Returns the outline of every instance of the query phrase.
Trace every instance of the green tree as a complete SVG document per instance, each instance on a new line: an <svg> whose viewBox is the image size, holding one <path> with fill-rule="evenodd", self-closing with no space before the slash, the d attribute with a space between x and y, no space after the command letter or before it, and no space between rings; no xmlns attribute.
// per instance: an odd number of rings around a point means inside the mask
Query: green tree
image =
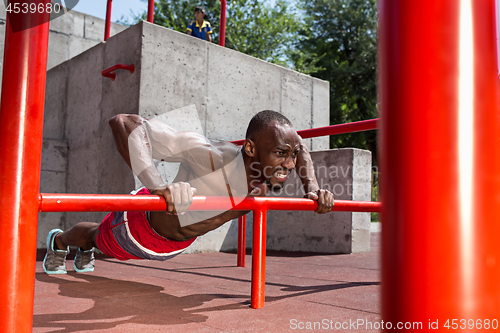
<svg viewBox="0 0 500 333"><path fill-rule="evenodd" d="M377 44L377 11L376 0L300 0L300 8L304 11L305 28L301 31L296 53L292 58L297 69L307 68L311 65L319 69L312 75L330 82L330 123L335 124L377 118L376 66ZM331 146L335 148L348 147L366 148L372 151L374 160L376 163L376 130L367 132L348 134L330 137Z"/></svg>
<svg viewBox="0 0 500 333"><path fill-rule="evenodd" d="M299 30L304 26L294 14L294 10L286 0L276 0L273 7L268 0L228 0L226 14L226 37L225 46L238 51L267 61L286 66L290 64L290 58L294 50L296 40ZM204 0L199 2L190 0L156 0L155 4L154 23L173 29L180 32L185 32L188 25L194 18L194 10L197 5L205 6L207 16L206 20L210 22L214 31L213 42L219 44L220 16L220 0ZM147 15L146 11L136 17L136 21L145 20Z"/></svg>

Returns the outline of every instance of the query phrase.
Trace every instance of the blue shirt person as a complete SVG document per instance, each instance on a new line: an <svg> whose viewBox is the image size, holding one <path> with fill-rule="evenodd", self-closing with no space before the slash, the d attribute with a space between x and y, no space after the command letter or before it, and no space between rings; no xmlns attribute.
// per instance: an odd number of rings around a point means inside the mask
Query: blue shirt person
<svg viewBox="0 0 500 333"><path fill-rule="evenodd" d="M205 12L205 8L201 6L197 6L195 10L195 16L196 20L191 21L187 28L187 34L204 40L212 41L211 35L212 33L212 29L209 22L204 20L205 16L206 16Z"/></svg>

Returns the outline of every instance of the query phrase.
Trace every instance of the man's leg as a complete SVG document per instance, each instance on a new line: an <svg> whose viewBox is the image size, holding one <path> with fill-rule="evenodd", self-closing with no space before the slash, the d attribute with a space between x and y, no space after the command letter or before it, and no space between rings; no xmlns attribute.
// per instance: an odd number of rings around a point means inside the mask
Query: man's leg
<svg viewBox="0 0 500 333"><path fill-rule="evenodd" d="M92 222L80 222L68 230L58 234L55 238L55 243L58 249L62 250L66 250L68 246L74 246L82 248L84 250L89 250L93 248L93 247L97 247L95 242L98 231L99 224Z"/></svg>
<svg viewBox="0 0 500 333"><path fill-rule="evenodd" d="M43 262L43 268L47 274L66 274L66 257L69 252L69 246L77 246L77 253L74 262L75 271L80 272L90 272L94 270L94 248L96 245L96 237L98 233L99 224L90 222L81 222L64 232L58 229L53 229L49 234L47 240L47 253Z"/></svg>

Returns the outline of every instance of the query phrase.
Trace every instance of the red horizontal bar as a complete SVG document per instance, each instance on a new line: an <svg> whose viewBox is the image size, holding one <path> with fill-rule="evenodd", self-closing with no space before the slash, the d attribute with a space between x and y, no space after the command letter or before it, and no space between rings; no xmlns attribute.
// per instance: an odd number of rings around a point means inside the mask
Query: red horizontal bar
<svg viewBox="0 0 500 333"><path fill-rule="evenodd" d="M41 193L39 196L39 212L62 212L105 211L166 211L166 204L163 198L155 195L134 196L130 195L98 194L71 194L49 193ZM259 207L271 210L312 211L317 210L317 202L311 199L297 198L273 198L254 197L250 198L243 198L241 202L235 207L235 210L253 210ZM335 200L335 205L332 211L365 212L379 212L381 207L380 202L357 201L343 200ZM208 211L217 210L226 210L228 203L228 197L216 197L194 196L192 204L190 208L191 211L202 210ZM242 199L234 198L237 202Z"/></svg>
<svg viewBox="0 0 500 333"><path fill-rule="evenodd" d="M324 136L329 135L336 135L377 129L379 126L379 117L374 119L361 121L342 124L333 125L329 126L316 128L297 131L298 134L304 139L308 138ZM236 145L243 145L244 139L230 142Z"/></svg>
<svg viewBox="0 0 500 333"><path fill-rule="evenodd" d="M129 65L123 64L117 64L113 66L103 70L101 73L102 76L106 77L111 78L112 81L114 81L116 77L116 73L113 72L116 71L116 70L121 69L129 70L131 72L129 73L134 73L135 69L135 65L133 64Z"/></svg>

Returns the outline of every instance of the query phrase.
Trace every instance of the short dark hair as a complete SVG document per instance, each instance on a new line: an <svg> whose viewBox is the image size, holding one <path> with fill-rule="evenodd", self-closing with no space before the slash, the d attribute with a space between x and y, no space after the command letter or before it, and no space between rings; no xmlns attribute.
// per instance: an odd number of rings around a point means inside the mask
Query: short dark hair
<svg viewBox="0 0 500 333"><path fill-rule="evenodd" d="M195 8L195 12L197 11L201 11L203 13L207 12L206 11L204 7L202 6L196 6Z"/></svg>
<svg viewBox="0 0 500 333"><path fill-rule="evenodd" d="M269 110L265 110L258 113L251 119L246 132L246 138L254 138L255 140L255 135L259 132L263 130L268 128L270 124L274 122L280 125L284 125L293 126L289 119L283 115L275 111Z"/></svg>

